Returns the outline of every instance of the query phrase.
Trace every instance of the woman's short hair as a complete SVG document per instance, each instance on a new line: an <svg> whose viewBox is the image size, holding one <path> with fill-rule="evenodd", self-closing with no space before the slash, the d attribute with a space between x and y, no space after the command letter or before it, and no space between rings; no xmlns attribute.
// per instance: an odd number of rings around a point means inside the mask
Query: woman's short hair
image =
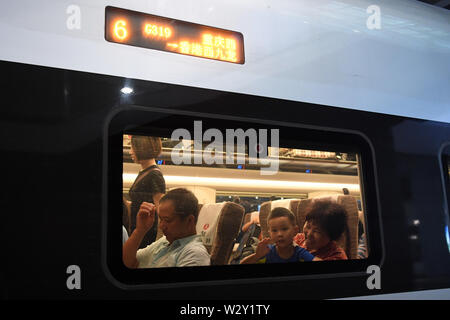
<svg viewBox="0 0 450 320"><path fill-rule="evenodd" d="M198 206L198 200L194 194L190 191L184 188L178 188L168 191L160 200L160 204L166 201L171 200L175 210L175 214L176 214L184 218L188 217L190 215L194 215L194 221L197 222L198 214L199 213Z"/></svg>
<svg viewBox="0 0 450 320"><path fill-rule="evenodd" d="M131 138L131 145L135 154L137 160L146 160L153 159L157 157L161 154L162 148L162 143L160 137L142 136L137 136L133 135Z"/></svg>
<svg viewBox="0 0 450 320"><path fill-rule="evenodd" d="M289 209L281 207L276 207L278 208L274 208L269 214L267 218L267 223L272 219L282 217L287 217L293 226L297 225L295 216Z"/></svg>
<svg viewBox="0 0 450 320"><path fill-rule="evenodd" d="M339 239L347 227L347 212L343 206L329 200L314 200L309 208L308 208L305 221L310 222L318 225L322 229L326 232L330 240L335 240Z"/></svg>

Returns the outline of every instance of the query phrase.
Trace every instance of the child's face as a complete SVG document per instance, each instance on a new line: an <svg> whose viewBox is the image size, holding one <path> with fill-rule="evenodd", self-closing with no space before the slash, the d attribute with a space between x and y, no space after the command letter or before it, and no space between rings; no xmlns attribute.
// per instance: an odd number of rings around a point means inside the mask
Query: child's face
<svg viewBox="0 0 450 320"><path fill-rule="evenodd" d="M298 233L298 227L292 224L288 217L276 217L278 218L273 218L268 221L269 233L272 241L277 247L282 248L288 247L293 245L293 240L294 236Z"/></svg>
<svg viewBox="0 0 450 320"><path fill-rule="evenodd" d="M306 250L318 250L327 245L331 241L327 234L323 229L313 222L307 221L304 226L303 231L306 241L305 239Z"/></svg>

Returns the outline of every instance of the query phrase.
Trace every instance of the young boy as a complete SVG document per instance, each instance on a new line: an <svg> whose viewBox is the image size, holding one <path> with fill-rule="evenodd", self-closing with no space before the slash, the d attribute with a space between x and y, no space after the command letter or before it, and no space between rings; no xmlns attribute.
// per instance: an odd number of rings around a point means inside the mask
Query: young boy
<svg viewBox="0 0 450 320"><path fill-rule="evenodd" d="M305 249L297 245L293 242L293 239L298 232L299 228L298 228L294 214L288 209L279 207L272 210L267 219L268 223L270 238L263 239L258 245L255 253L245 258L241 261L241 264L268 263L281 263L305 261L321 260L311 254Z"/></svg>

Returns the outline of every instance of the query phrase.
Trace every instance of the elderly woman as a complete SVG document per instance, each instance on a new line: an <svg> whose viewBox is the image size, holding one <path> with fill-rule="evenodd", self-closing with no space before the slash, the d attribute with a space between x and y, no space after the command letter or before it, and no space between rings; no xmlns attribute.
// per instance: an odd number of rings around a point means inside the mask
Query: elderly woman
<svg viewBox="0 0 450 320"><path fill-rule="evenodd" d="M166 187L163 175L156 164L155 158L161 154L162 148L161 140L159 137L139 136L132 136L131 141L131 156L134 162L140 164L141 170L130 189L129 194L131 200L130 213L130 233L136 228L136 217L142 202L154 203L158 210L159 201L165 192ZM158 219L155 219L153 225L145 236L139 248L143 248L156 240L158 224Z"/></svg>
<svg viewBox="0 0 450 320"><path fill-rule="evenodd" d="M344 232L347 225L347 212L341 205L327 200L315 200L308 210L305 223L303 229L303 233L296 234L294 241L300 246L308 250L311 254L324 260L346 260L347 256L344 250L336 242Z"/></svg>

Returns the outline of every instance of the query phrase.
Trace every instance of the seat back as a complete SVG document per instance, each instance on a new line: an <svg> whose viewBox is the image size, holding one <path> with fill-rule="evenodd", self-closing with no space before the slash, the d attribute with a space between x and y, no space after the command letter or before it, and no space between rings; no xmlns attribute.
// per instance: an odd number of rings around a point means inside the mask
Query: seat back
<svg viewBox="0 0 450 320"><path fill-rule="evenodd" d="M344 249L347 255L348 259L357 259L358 241L358 225L359 219L358 212L358 208L356 199L352 196L348 195L341 195L337 197L337 203L341 205L346 209L348 216L347 224L347 228L342 237L337 241L340 246Z"/></svg>
<svg viewBox="0 0 450 320"><path fill-rule="evenodd" d="M269 237L267 221L267 218L271 210L271 201L269 201L261 204L260 209L259 220L260 218L261 233L263 238Z"/></svg>
<svg viewBox="0 0 450 320"><path fill-rule="evenodd" d="M306 215L308 207L312 204L313 200L314 199L302 199L299 204L297 208L297 213L296 211L298 226L299 224L299 232L302 233L306 218Z"/></svg>
<svg viewBox="0 0 450 320"><path fill-rule="evenodd" d="M251 213L246 213L244 216L243 223L242 221L242 225L241 227L245 225L246 223L250 222L251 218L252 213L251 215Z"/></svg>
<svg viewBox="0 0 450 320"><path fill-rule="evenodd" d="M287 208L295 214L296 216L297 208L300 202L300 199L285 199L281 200L278 200L265 202L261 205L259 215L260 227L261 225L261 231L263 238L269 237L269 232L268 228L267 219L270 213L274 208L281 207Z"/></svg>
<svg viewBox="0 0 450 320"><path fill-rule="evenodd" d="M241 205L231 202L221 202L223 203L209 204L203 204L200 210L196 228L197 234L201 235L203 243L207 249L211 256L211 265L222 265L227 264L232 251L233 245L237 236L238 236L244 215L244 209Z"/></svg>
<svg viewBox="0 0 450 320"><path fill-rule="evenodd" d="M199 208L199 212L196 227L196 231L198 235L201 235L202 241L205 246L208 250L209 253L210 251L216 234L218 219L224 206L225 206L226 202L210 204L204 204Z"/></svg>

